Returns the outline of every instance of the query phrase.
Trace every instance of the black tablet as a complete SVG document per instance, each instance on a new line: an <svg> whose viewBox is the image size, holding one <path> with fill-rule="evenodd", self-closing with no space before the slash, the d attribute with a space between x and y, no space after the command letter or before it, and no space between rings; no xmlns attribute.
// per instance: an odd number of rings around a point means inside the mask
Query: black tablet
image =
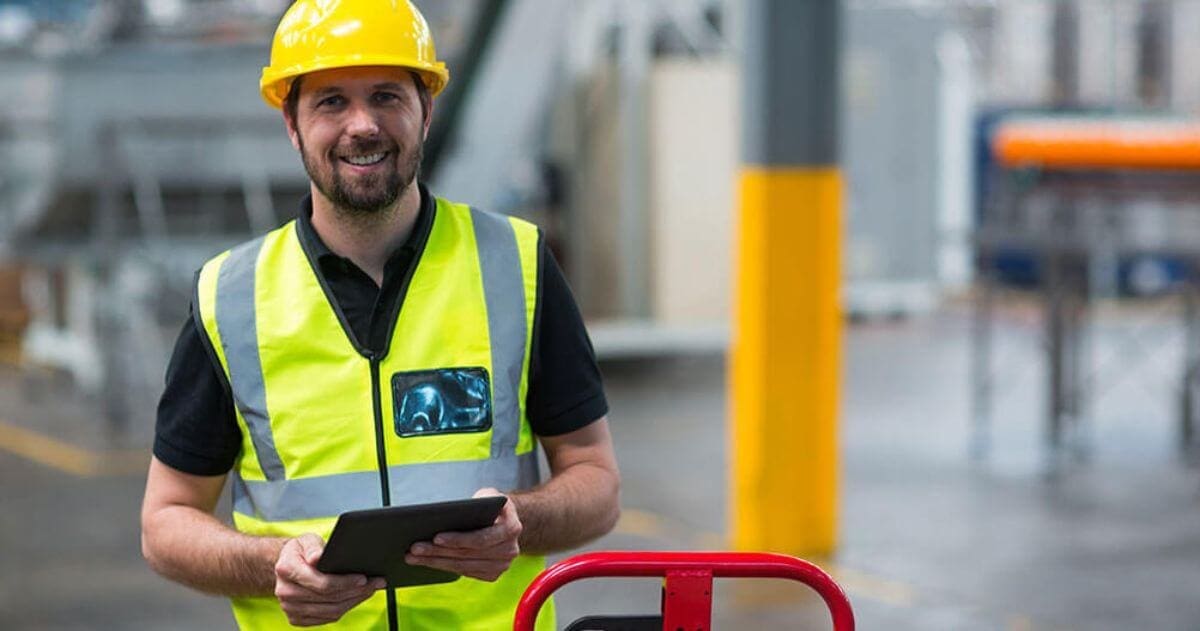
<svg viewBox="0 0 1200 631"><path fill-rule="evenodd" d="M391 588L449 582L459 578L458 574L421 566L408 565L404 559L413 543L431 540L437 533L455 531L462 532L475 530L493 525L506 500L502 495L464 500L354 511L341 514L316 566L320 572L335 574L363 574L369 577L384 577Z"/></svg>

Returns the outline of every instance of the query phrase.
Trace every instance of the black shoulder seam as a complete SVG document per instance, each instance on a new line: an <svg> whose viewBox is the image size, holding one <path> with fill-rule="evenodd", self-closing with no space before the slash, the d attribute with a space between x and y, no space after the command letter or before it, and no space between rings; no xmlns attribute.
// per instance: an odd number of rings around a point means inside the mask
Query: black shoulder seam
<svg viewBox="0 0 1200 631"><path fill-rule="evenodd" d="M530 348L529 377L533 376L535 366L539 368L538 354L540 350L539 336L542 311L545 261L544 261L546 245L542 228L537 227L537 238L535 302L530 339Z"/></svg>

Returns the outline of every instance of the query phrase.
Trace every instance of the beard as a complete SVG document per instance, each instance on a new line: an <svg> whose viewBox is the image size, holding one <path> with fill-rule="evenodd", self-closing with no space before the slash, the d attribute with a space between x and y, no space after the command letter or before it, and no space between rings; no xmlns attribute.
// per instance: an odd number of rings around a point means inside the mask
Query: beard
<svg viewBox="0 0 1200 631"><path fill-rule="evenodd" d="M341 160L334 154L336 148L330 151L324 163L309 152L301 136L297 135L303 164L311 180L319 191L337 208L350 215L374 215L393 207L400 195L416 182L423 155L423 142L419 138L411 151L399 146L388 147L383 141L352 142L352 152L358 155L387 151L389 155L383 159L392 167L380 173L373 173L351 179L344 177L338 166Z"/></svg>

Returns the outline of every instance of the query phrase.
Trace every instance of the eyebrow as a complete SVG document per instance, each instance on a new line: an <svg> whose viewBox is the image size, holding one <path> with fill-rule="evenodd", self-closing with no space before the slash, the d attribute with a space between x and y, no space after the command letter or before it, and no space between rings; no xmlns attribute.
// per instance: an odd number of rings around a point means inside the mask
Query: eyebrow
<svg viewBox="0 0 1200 631"><path fill-rule="evenodd" d="M312 98L316 98L326 96L326 95L339 93L343 90L336 86L327 86L315 90L312 94Z"/></svg>
<svg viewBox="0 0 1200 631"><path fill-rule="evenodd" d="M316 89L312 94L312 98L319 98L327 95L341 93L343 89L338 86L334 85ZM372 90L384 90L403 91L403 85L398 82L388 81L377 83L372 86Z"/></svg>
<svg viewBox="0 0 1200 631"><path fill-rule="evenodd" d="M377 90L383 89L401 91L403 90L403 85L397 82L388 81L375 84L372 87Z"/></svg>

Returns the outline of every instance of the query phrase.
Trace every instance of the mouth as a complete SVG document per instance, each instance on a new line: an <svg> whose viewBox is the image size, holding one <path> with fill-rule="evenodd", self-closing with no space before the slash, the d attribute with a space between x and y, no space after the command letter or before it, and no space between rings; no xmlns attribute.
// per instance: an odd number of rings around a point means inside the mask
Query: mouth
<svg viewBox="0 0 1200 631"><path fill-rule="evenodd" d="M354 167L367 167L376 165L382 163L389 155L391 151L375 152L375 153L346 156L341 156L339 160Z"/></svg>

